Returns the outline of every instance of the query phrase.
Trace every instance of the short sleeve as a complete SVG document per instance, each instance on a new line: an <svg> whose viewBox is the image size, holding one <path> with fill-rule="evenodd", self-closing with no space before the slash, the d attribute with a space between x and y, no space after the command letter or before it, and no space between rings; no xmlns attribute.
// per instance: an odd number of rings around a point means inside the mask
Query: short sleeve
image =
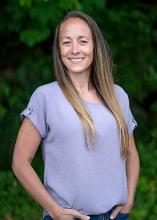
<svg viewBox="0 0 157 220"><path fill-rule="evenodd" d="M46 123L46 106L44 96L40 91L39 87L38 89L35 90L35 91L32 95L27 106L20 114L21 120L23 120L25 116L26 117L30 119L30 120L37 129L39 131L41 138L45 138L46 134L47 134Z"/></svg>
<svg viewBox="0 0 157 220"><path fill-rule="evenodd" d="M127 94L121 87L116 85L116 91L120 105L122 109L128 130L128 132L130 135L137 126L137 123L131 111L130 107L129 98Z"/></svg>

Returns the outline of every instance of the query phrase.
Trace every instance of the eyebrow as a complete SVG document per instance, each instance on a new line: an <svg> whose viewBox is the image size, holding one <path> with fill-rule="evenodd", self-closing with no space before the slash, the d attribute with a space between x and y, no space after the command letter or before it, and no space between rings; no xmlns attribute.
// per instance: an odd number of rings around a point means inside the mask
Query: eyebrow
<svg viewBox="0 0 157 220"><path fill-rule="evenodd" d="M71 39L71 38L67 36L65 36L61 38L61 40L66 39L72 40ZM88 37L86 36L79 36L78 39L87 38L88 40Z"/></svg>

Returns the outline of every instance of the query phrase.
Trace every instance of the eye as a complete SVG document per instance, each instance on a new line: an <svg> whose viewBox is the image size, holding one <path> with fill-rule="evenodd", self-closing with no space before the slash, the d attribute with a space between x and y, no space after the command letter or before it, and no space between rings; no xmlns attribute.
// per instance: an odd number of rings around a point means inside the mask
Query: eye
<svg viewBox="0 0 157 220"><path fill-rule="evenodd" d="M70 45L70 41L65 41L61 44L66 45Z"/></svg>
<svg viewBox="0 0 157 220"><path fill-rule="evenodd" d="M88 43L89 42L85 40L81 40L80 43L82 45L84 45Z"/></svg>

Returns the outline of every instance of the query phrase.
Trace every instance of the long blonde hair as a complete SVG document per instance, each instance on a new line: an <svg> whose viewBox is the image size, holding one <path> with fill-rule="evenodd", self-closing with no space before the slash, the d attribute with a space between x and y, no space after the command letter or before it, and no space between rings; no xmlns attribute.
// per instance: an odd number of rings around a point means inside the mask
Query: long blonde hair
<svg viewBox="0 0 157 220"><path fill-rule="evenodd" d="M57 27L55 33L53 48L53 61L55 73L55 77L59 84L64 94L77 113L81 121L83 127L86 147L90 148L87 142L87 135L88 133L92 144L94 144L95 140L95 133L92 119L90 115L82 101L69 76L68 75L67 70L61 59L59 45L59 37L60 25L65 21L71 18L79 18L85 21L88 25L92 33L93 40L94 44L93 60L90 77L91 77L91 81L96 90L98 96L102 102L110 111L114 116L117 122L119 130L121 145L121 154L123 159L126 159L128 154L128 145L129 145L128 141L129 137L127 128L122 111L121 109L115 93L113 78L113 66L111 53L108 45L95 21L89 16L82 12L75 11L71 11L66 15Z"/></svg>

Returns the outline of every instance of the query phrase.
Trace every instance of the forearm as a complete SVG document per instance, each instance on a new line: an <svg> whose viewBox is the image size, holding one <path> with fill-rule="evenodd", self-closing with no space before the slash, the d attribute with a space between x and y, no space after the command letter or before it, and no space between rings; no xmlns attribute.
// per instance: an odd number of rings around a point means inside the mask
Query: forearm
<svg viewBox="0 0 157 220"><path fill-rule="evenodd" d="M129 153L126 163L127 180L128 182L128 201L127 203L131 206L133 205L136 189L139 176L140 165L139 164L139 159L138 152L136 151L132 152L134 153Z"/></svg>
<svg viewBox="0 0 157 220"><path fill-rule="evenodd" d="M52 214L58 212L62 209L52 198L46 190L35 171L34 170L29 162L24 162L20 161L22 162L17 162L13 163L13 170L16 176L20 182L37 203L38 202L49 214Z"/></svg>

